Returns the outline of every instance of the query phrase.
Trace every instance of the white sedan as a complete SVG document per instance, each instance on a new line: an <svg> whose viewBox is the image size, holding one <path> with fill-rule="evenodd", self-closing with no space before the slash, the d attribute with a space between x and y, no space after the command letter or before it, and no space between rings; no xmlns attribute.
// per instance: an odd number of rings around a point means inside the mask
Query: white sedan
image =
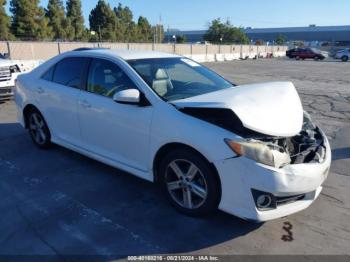
<svg viewBox="0 0 350 262"><path fill-rule="evenodd" d="M341 50L337 52L336 51L335 58L335 59L339 59L343 61L344 62L345 62L349 61L350 57L350 49L344 49L342 50Z"/></svg>
<svg viewBox="0 0 350 262"><path fill-rule="evenodd" d="M236 86L203 66L185 57L165 53L136 51L83 49L62 54L41 65L33 71L18 78L15 97L20 123L26 128L35 144L41 148L47 148L53 143L60 145L117 168L124 170L144 179L159 183L171 203L181 212L191 215L204 215L219 209L248 220L261 222L286 216L307 208L319 195L330 168L331 152L327 138L320 128L314 125L309 116L303 109L298 93L291 82L278 82Z"/></svg>

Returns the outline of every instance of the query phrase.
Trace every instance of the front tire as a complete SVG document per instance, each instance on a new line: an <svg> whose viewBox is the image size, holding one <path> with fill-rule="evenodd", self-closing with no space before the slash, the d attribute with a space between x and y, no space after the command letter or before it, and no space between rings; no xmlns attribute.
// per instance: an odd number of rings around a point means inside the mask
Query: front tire
<svg viewBox="0 0 350 262"><path fill-rule="evenodd" d="M340 59L344 62L346 62L350 59L349 58L348 56L344 56Z"/></svg>
<svg viewBox="0 0 350 262"><path fill-rule="evenodd" d="M51 145L51 135L48 127L43 117L39 111L34 109L27 114L27 123L30 136L33 141L39 148L46 149L50 147Z"/></svg>
<svg viewBox="0 0 350 262"><path fill-rule="evenodd" d="M168 153L161 162L159 168L159 177L162 188L171 204L180 212L192 216L201 216L210 214L217 210L221 194L219 179L216 172L206 159L193 150L187 149L176 149Z"/></svg>

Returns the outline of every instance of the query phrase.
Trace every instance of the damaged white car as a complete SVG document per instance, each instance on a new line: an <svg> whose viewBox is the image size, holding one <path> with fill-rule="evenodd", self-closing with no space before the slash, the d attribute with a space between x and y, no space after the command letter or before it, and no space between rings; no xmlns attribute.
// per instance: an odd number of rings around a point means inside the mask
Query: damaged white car
<svg viewBox="0 0 350 262"><path fill-rule="evenodd" d="M19 76L16 91L16 99L19 120L39 147L46 148L55 143L145 179L159 183L170 201L179 211L191 215L203 215L219 209L247 220L256 221L265 221L289 215L307 208L319 195L330 168L331 152L327 138L320 128L315 125L303 109L297 91L291 82L279 82L236 86L203 66L187 58L163 53L136 51L80 50L59 55L27 74Z"/></svg>

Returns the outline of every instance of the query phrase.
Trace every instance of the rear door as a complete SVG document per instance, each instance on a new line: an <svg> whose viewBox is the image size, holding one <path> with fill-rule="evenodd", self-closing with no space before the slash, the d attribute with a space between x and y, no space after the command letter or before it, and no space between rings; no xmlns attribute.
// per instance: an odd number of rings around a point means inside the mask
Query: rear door
<svg viewBox="0 0 350 262"><path fill-rule="evenodd" d="M69 57L63 59L49 69L41 78L37 84L36 91L38 95L40 107L49 126L53 136L59 139L74 145L79 145L81 141L77 111L78 99L84 79L84 72L87 68L89 59L81 57Z"/></svg>

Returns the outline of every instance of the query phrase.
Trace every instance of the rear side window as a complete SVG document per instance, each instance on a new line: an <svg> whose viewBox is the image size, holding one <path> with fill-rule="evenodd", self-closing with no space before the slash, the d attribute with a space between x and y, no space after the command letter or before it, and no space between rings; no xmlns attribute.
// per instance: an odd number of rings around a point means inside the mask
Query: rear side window
<svg viewBox="0 0 350 262"><path fill-rule="evenodd" d="M52 81L65 86L76 88L81 88L83 83L83 78L84 78L83 74L87 64L89 60L88 58L76 57L69 57L71 58L66 58L57 63L54 71Z"/></svg>
<svg viewBox="0 0 350 262"><path fill-rule="evenodd" d="M52 66L48 71L45 71L47 72L43 74L41 78L48 81L52 81L54 71L55 67L56 66Z"/></svg>

